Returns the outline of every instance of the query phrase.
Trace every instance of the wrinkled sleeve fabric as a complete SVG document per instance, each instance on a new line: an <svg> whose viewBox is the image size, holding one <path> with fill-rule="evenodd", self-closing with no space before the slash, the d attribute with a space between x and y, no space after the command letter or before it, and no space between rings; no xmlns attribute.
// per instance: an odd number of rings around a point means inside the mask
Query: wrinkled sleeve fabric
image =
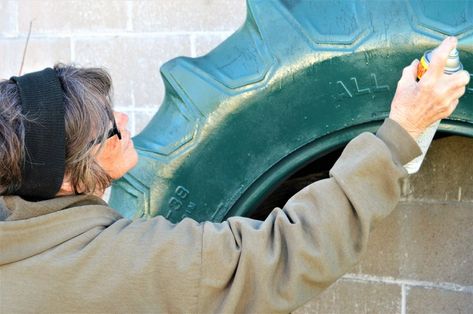
<svg viewBox="0 0 473 314"><path fill-rule="evenodd" d="M206 222L203 227L201 276L198 291L198 313L287 313L302 305L321 292L356 264L367 245L368 236L372 226L391 212L399 201L401 179L408 174L402 165L419 155L420 149L408 133L394 121L387 119L376 134L363 133L349 143L331 170L329 178L313 183L296 194L281 208L275 208L265 221L257 221L236 216L221 224Z"/></svg>
<svg viewBox="0 0 473 314"><path fill-rule="evenodd" d="M34 311L40 313L57 313L70 312L95 313L287 313L313 298L352 267L366 248L369 233L373 225L392 211L400 196L400 179L407 175L402 165L420 153L419 148L406 132L393 121L387 119L376 135L365 133L350 142L330 172L330 178L313 183L294 195L282 208L276 208L264 222L235 216L224 223L199 223L188 218L174 225L163 217L131 221L120 216L99 199L91 196L60 197L39 205L30 204L31 210L24 210L28 202L16 197L8 198L9 217L15 220L1 222L0 261L0 276L5 288L0 290L0 312L19 313Z"/></svg>

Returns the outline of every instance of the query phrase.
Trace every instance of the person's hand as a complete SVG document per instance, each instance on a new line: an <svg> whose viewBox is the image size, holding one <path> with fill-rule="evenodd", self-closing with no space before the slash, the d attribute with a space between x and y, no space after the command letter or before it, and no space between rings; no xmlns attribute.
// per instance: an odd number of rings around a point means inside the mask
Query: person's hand
<svg viewBox="0 0 473 314"><path fill-rule="evenodd" d="M447 117L454 111L459 102L459 98L465 93L466 86L469 82L470 76L468 72L464 70L450 75L444 74L444 68L447 62L448 56L452 49L456 48L457 40L455 37L448 37L433 51L431 62L427 71L422 77L419 82L416 81L417 77L417 68L420 61L414 60L409 66L404 69L391 105L391 111L389 117L401 125L415 140L420 136L427 127L439 120Z"/></svg>

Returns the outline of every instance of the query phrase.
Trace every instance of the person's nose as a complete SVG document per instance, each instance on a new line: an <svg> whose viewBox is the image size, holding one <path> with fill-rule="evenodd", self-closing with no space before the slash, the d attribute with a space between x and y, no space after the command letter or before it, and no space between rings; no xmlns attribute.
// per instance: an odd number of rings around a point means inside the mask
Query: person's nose
<svg viewBox="0 0 473 314"><path fill-rule="evenodd" d="M125 129L126 129L128 122L129 118L128 115L122 112L114 112L114 116L118 127L120 130Z"/></svg>

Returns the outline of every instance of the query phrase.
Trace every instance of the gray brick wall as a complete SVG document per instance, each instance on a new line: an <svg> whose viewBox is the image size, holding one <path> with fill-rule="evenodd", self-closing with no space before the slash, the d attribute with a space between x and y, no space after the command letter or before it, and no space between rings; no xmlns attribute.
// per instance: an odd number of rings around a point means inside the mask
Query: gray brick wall
<svg viewBox="0 0 473 314"><path fill-rule="evenodd" d="M473 313L473 215L473 175L470 158L473 154L473 138L450 136L433 141L420 172L405 179L403 198L395 211L386 219L376 226L371 235L367 251L359 264L319 297L294 313L296 314L309 313L423 313L427 314L460 313Z"/></svg>
<svg viewBox="0 0 473 314"><path fill-rule="evenodd" d="M136 134L143 128L161 104L164 90L158 68L169 59L181 55L194 57L205 54L236 30L244 21L246 8L243 0L161 0L157 1L121 0L0 0L0 78L7 78L18 73L29 24L33 20L33 30L27 54L24 72L42 69L56 62L71 62L86 66L103 66L110 70L115 86L115 100L116 108L129 114L131 131ZM420 173L405 180L403 200L393 214L376 227L371 237L369 247L361 263L318 298L295 312L298 313L473 313L473 192L473 175L470 162L473 151L473 140L459 137L450 137L435 141Z"/></svg>
<svg viewBox="0 0 473 314"><path fill-rule="evenodd" d="M193 57L205 54L234 32L245 21L246 7L244 1L177 0L169 1L106 0L0 0L0 78L7 78L18 73L30 23L33 23L31 39L29 44L23 73L50 66L57 62L74 63L83 66L99 66L107 68L111 74L114 82L115 108L130 115L130 128L134 135L139 132L158 109L163 99L164 90L159 68L165 61L178 56L189 56Z"/></svg>

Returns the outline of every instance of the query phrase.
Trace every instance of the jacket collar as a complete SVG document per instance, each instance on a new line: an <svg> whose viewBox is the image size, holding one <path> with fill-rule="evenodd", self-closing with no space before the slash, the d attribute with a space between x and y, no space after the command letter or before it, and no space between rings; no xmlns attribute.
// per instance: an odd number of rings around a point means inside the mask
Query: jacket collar
<svg viewBox="0 0 473 314"><path fill-rule="evenodd" d="M112 209L101 199L95 196L82 196L59 197L49 200L37 202L29 202L17 196L8 196L0 197L0 205L4 218L0 223L0 266L25 259L44 252L57 246L94 228L106 228L122 217Z"/></svg>
<svg viewBox="0 0 473 314"><path fill-rule="evenodd" d="M28 201L18 196L4 196L0 197L0 212L4 212L0 216L0 221L15 221L28 219L45 215L69 208L74 207L88 205L102 205L107 206L107 203L98 197L90 195L75 195L69 196L57 197L53 199L35 202ZM2 220L1 216L4 216Z"/></svg>

